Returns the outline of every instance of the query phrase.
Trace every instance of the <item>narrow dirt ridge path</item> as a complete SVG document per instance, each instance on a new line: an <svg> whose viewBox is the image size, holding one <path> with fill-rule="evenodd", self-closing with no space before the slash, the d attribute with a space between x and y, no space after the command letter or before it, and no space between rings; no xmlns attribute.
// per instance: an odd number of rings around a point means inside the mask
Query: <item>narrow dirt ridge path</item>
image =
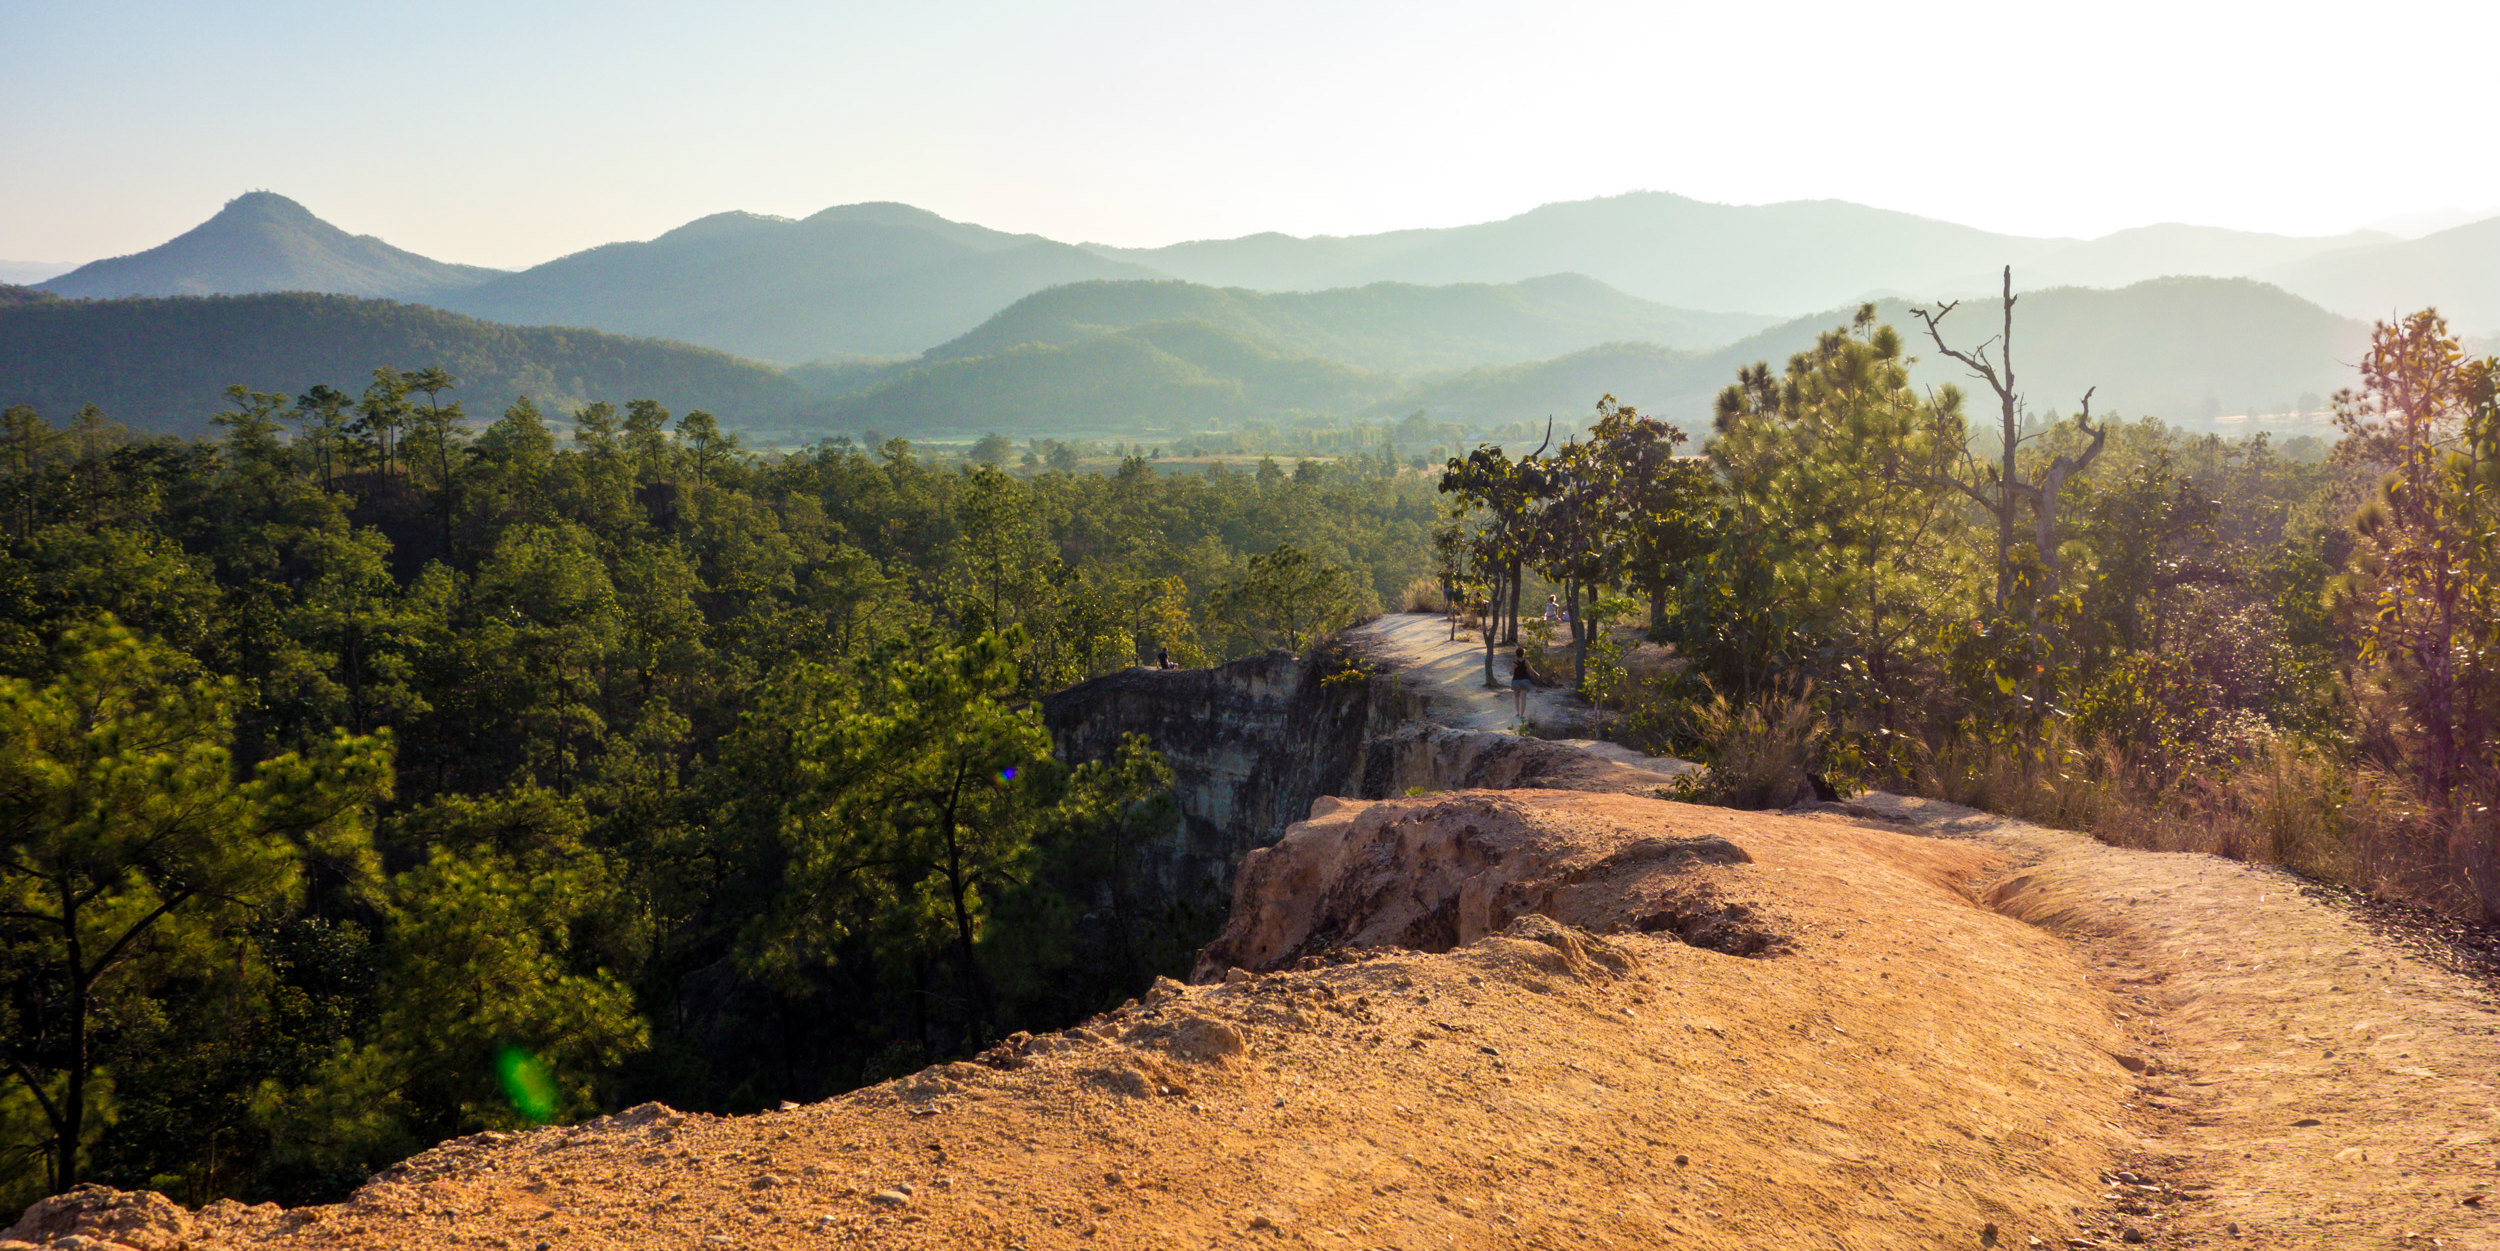
<svg viewBox="0 0 2500 1251"><path fill-rule="evenodd" d="M2113 1022L2140 1050L2121 1061L2140 1070L2135 1132L2145 1145L2139 1183L2113 1182L2104 1212L2076 1214L2091 1234L2160 1246L2500 1248L2500 1003L2479 984L2431 965L2378 935L2289 872L2202 855L2139 851L1950 804L1872 793L1849 806L1876 822L1825 806L1816 818L1886 826L1991 846L2015 866L1975 889L1975 902L2064 938L2107 999ZM1446 644L1442 618L1408 613L1362 627L1394 654L1409 680L1444 684L1453 703L1510 695L1481 690L1481 648Z"/></svg>

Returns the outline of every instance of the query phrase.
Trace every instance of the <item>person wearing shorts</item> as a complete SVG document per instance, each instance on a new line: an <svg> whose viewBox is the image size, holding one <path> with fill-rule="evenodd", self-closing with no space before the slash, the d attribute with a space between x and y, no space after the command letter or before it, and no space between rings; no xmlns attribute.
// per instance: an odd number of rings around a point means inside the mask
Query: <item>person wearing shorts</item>
<svg viewBox="0 0 2500 1251"><path fill-rule="evenodd" d="M1515 648L1511 681L1514 693L1516 710L1520 718L1524 721L1527 696L1533 682L1533 672L1525 655L1524 648Z"/></svg>

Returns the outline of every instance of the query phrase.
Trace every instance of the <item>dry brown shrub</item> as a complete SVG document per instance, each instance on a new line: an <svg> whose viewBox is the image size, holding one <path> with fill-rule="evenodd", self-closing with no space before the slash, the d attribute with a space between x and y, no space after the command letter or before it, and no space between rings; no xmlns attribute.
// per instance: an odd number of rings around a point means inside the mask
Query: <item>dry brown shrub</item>
<svg viewBox="0 0 2500 1251"><path fill-rule="evenodd" d="M1407 584L1402 594L1405 610L1409 612L1443 612L1447 610L1447 601L1438 580L1428 577L1416 577Z"/></svg>

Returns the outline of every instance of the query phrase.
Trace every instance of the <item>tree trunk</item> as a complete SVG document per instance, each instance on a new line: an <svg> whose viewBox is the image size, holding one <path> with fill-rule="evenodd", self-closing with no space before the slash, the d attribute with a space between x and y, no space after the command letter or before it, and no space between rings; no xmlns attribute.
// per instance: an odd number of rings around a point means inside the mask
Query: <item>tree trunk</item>
<svg viewBox="0 0 2500 1251"><path fill-rule="evenodd" d="M1585 697L1586 655L1591 636L1581 603L1581 585L1576 579L1566 583L1567 606L1575 656L1574 692ZM1590 599L1595 600L1592 592Z"/></svg>
<svg viewBox="0 0 2500 1251"><path fill-rule="evenodd" d="M958 811L968 768L960 762L941 817L941 831L946 845L948 888L956 931L960 972L967 1001L973 1016L972 1029L974 1043L986 1042L990 1014L986 986L978 967L965 899L967 884L962 864L958 822Z"/></svg>
<svg viewBox="0 0 2500 1251"><path fill-rule="evenodd" d="M66 936L69 989L69 1051L64 1097L58 1115L59 1138L56 1144L55 1185L63 1193L80 1184L80 1153L83 1134L83 1115L90 1064L88 1029L92 983L85 965L77 928L76 898L67 879L61 882L62 920Z"/></svg>

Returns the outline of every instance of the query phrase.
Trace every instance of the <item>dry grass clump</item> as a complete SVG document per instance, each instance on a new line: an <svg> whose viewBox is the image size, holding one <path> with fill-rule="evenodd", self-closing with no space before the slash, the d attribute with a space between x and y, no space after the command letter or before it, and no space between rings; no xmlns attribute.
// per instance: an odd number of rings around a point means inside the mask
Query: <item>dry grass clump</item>
<svg viewBox="0 0 2500 1251"><path fill-rule="evenodd" d="M1809 687L1794 693L1765 692L1738 703L1719 693L1686 709L1688 735L1707 768L1687 777L1678 798L1740 809L1778 809L1816 797L1816 782L1828 753L1828 736Z"/></svg>
<svg viewBox="0 0 2500 1251"><path fill-rule="evenodd" d="M1416 577L1407 584L1402 594L1405 612L1443 612L1447 610L1447 601L1443 589L1436 579L1428 577Z"/></svg>
<svg viewBox="0 0 2500 1251"><path fill-rule="evenodd" d="M2177 772L2170 764L2103 744L2081 746L2055 727L2032 743L1950 743L1934 750L1909 779L1910 790L2050 826L2084 831L2115 845L2170 852L2197 852L2285 867L2304 876L2423 904L2458 916L2500 913L2500 826L2489 805L2469 801L2446 817L2429 810L2402 779L2381 770L2357 766L2288 738L2252 743L2243 757L2211 770Z"/></svg>

